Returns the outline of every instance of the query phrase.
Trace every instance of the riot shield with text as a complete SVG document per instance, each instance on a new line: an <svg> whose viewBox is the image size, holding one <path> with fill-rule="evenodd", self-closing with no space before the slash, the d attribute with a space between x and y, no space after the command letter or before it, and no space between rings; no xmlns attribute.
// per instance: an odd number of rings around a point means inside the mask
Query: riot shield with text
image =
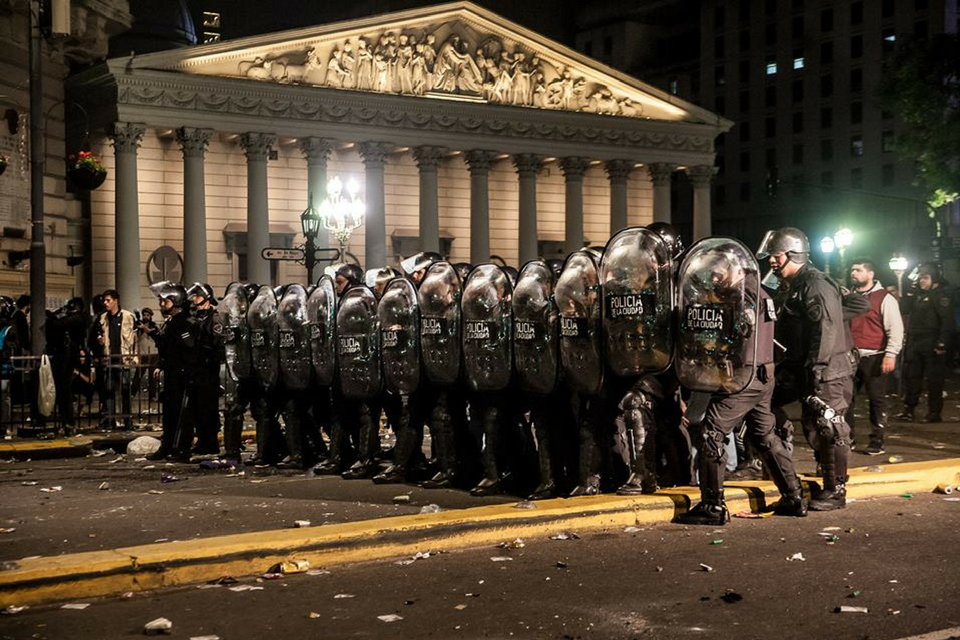
<svg viewBox="0 0 960 640"><path fill-rule="evenodd" d="M247 322L247 315L249 303L246 291L241 283L232 283L221 300L218 309L223 325L223 332L226 366L228 374L233 381L248 380L253 374L251 359L250 338Z"/></svg>
<svg viewBox="0 0 960 640"><path fill-rule="evenodd" d="M308 389L311 380L310 329L307 317L307 292L301 284L289 284L278 304L278 345L281 379L288 389L299 390Z"/></svg>
<svg viewBox="0 0 960 640"><path fill-rule="evenodd" d="M693 245L686 255L678 271L680 319L677 338L676 369L681 384L694 391L731 394L746 388L754 375L756 303L759 297L758 265L751 251L734 238L706 238Z"/></svg>
<svg viewBox="0 0 960 640"><path fill-rule="evenodd" d="M381 388L380 335L377 311L377 301L374 292L365 286L354 286L343 294L337 312L336 328L337 336L337 354L340 390L347 398L365 400L376 398Z"/></svg>
<svg viewBox="0 0 960 640"><path fill-rule="evenodd" d="M513 317L513 340L514 362L519 384L526 391L543 394L552 393L557 383L559 367L558 334L559 318L553 298L554 278L551 268L542 260L532 260L521 269L514 292L512 307Z"/></svg>
<svg viewBox="0 0 960 640"><path fill-rule="evenodd" d="M276 385L279 375L278 331L277 314L277 302L273 289L265 285L260 287L254 299L248 307L247 320L250 333L250 341L252 365L259 383L266 388L270 389Z"/></svg>
<svg viewBox="0 0 960 640"><path fill-rule="evenodd" d="M602 358L599 271L595 254L588 250L579 250L570 254L566 259L555 289L554 296L560 319L559 339L561 368L566 382L572 390L590 395L598 394L603 386L604 363Z"/></svg>
<svg viewBox="0 0 960 640"><path fill-rule="evenodd" d="M460 378L462 353L461 338L460 306L462 283L454 267L449 262L441 261L428 268L418 290L421 319L420 332L420 344L424 371L431 383L446 387L456 384Z"/></svg>
<svg viewBox="0 0 960 640"><path fill-rule="evenodd" d="M673 262L666 244L660 235L642 227L632 227L619 231L608 242L600 264L600 278L602 294L602 317L605 358L611 373L621 376L634 376L647 373L659 373L669 367L673 353L673 334L675 299L673 283Z"/></svg>
<svg viewBox="0 0 960 640"><path fill-rule="evenodd" d="M336 373L336 324L337 296L334 283L330 276L324 275L318 281L316 286L307 299L307 320L309 327L310 355L314 374L318 383L322 386L329 386L333 384Z"/></svg>
<svg viewBox="0 0 960 640"><path fill-rule="evenodd" d="M378 313L381 335L381 352L384 386L389 393L402 396L407 396L415 392L419 387L421 371L420 337L420 316L417 290L411 281L405 278L394 278L386 287L378 305Z"/></svg>
<svg viewBox="0 0 960 640"><path fill-rule="evenodd" d="M484 264L474 268L465 282L461 302L462 326L462 339L465 377L469 389L473 391L496 391L504 389L509 385L512 375L512 286L509 277L498 265Z"/></svg>

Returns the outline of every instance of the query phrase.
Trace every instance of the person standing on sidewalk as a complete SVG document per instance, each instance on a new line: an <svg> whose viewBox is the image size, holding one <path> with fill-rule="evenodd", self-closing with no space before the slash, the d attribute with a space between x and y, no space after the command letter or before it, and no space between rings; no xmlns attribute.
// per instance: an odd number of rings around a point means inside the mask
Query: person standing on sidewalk
<svg viewBox="0 0 960 640"><path fill-rule="evenodd" d="M922 383L926 378L928 394L928 413L922 423L940 423L941 418L947 350L955 326L953 298L944 281L940 265L936 263L922 263L918 268L919 276L911 289L906 292L901 303L904 315L910 315L907 325L903 373L905 389L904 409L896 418L909 422L915 421L915 410L919 402Z"/></svg>
<svg viewBox="0 0 960 640"><path fill-rule="evenodd" d="M870 421L872 426L869 445L865 451L868 455L879 455L884 453L883 443L887 417L885 394L888 374L895 370L897 357L902 347L904 331L903 323L897 300L875 278L875 264L871 259L861 258L854 261L851 267L850 280L856 292L866 297L870 304L870 311L851 320L851 333L860 358L855 377L855 394L865 387L869 400ZM851 449L855 439L854 429L855 425L854 399L848 408L846 418L851 430Z"/></svg>
<svg viewBox="0 0 960 640"><path fill-rule="evenodd" d="M106 309L97 320L101 328L100 339L106 361L105 400L104 404L106 416L101 420L101 428L111 429L115 426L116 414L116 398L118 386L121 398L122 422L124 429L132 429L131 404L131 367L136 365L137 344L136 331L136 318L134 313L121 308L120 296L118 290L110 289L104 292L103 301Z"/></svg>
<svg viewBox="0 0 960 640"><path fill-rule="evenodd" d="M218 437L221 425L219 408L220 386L220 366L224 360L223 327L221 319L216 309L217 300L210 284L196 282L188 289L187 293L194 306L198 332L198 366L195 372L195 401L193 412L196 417L197 441L194 453L201 455L218 455L220 451Z"/></svg>

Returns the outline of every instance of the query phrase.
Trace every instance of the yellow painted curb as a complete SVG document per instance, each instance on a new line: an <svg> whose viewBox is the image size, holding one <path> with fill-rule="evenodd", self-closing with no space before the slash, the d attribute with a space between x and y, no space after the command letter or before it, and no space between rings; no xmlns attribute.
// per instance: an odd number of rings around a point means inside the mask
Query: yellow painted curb
<svg viewBox="0 0 960 640"><path fill-rule="evenodd" d="M432 551L489 545L516 537L550 536L562 531L649 525L668 522L700 497L695 487L667 489L651 496L619 496L611 495L542 501L532 509L518 509L512 503L330 525L239 534L17 561L12 569L0 572L0 606L36 604L61 600L110 595L209 581L225 575L238 577L262 574L272 565L292 557L309 561L312 567L331 566L412 555L419 551ZM941 461L878 466L879 471L852 470L847 496L858 499L931 491L938 483L960 484L960 458ZM725 490L730 511L759 510L778 496L775 487L767 481L727 483Z"/></svg>

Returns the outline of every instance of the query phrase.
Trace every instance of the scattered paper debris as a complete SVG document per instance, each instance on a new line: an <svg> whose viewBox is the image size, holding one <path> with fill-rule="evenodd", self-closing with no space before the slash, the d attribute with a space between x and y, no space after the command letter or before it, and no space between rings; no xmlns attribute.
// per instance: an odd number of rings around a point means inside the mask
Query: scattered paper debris
<svg viewBox="0 0 960 640"><path fill-rule="evenodd" d="M759 519L763 518L763 515L759 513L755 513L751 511L741 511L732 515L736 518L751 519Z"/></svg>
<svg viewBox="0 0 960 640"><path fill-rule="evenodd" d="M7 534L12 533L16 531L16 528L0 528L0 534Z"/></svg>
<svg viewBox="0 0 960 640"><path fill-rule="evenodd" d="M939 484L934 491L936 493L949 495L954 492L954 487L950 485L944 484Z"/></svg>
<svg viewBox="0 0 960 640"><path fill-rule="evenodd" d="M528 500L526 501L522 501L515 504L514 507L515 509L526 510L533 510L537 508L536 503Z"/></svg>
<svg viewBox="0 0 960 640"><path fill-rule="evenodd" d="M356 597L352 594L341 593L336 595L335 594L334 599L348 599Z"/></svg>
<svg viewBox="0 0 960 640"><path fill-rule="evenodd" d="M454 606L454 609L457 610L461 611L467 608L467 605L465 604L459 604Z"/></svg>
<svg viewBox="0 0 960 640"><path fill-rule="evenodd" d="M437 513L443 510L439 505L435 504L430 504L422 507L420 511L421 514L428 514Z"/></svg>
<svg viewBox="0 0 960 640"><path fill-rule="evenodd" d="M171 474L163 474L160 479L161 483L170 483L182 481L186 480L187 478L182 477Z"/></svg>
<svg viewBox="0 0 960 640"><path fill-rule="evenodd" d="M329 570L321 569L312 569L305 572L307 576L312 576L327 575L331 573Z"/></svg>
<svg viewBox="0 0 960 640"><path fill-rule="evenodd" d="M109 490L110 486L109 482L104 481L103 483L102 481L98 487L99 490Z"/></svg>
<svg viewBox="0 0 960 640"><path fill-rule="evenodd" d="M563 569L568 568L568 564L566 562L562 561L557 561L555 565L557 569L558 568Z"/></svg>
<svg viewBox="0 0 960 640"><path fill-rule="evenodd" d="M39 483L35 481L23 481L22 483L21 481L21 486L35 486Z"/></svg>
<svg viewBox="0 0 960 640"><path fill-rule="evenodd" d="M45 487L40 489L41 492L49 493L58 492L62 491L62 486L54 486L50 487Z"/></svg>
<svg viewBox="0 0 960 640"><path fill-rule="evenodd" d="M145 466L140 469L142 470L152 470L156 469L156 465L145 465Z"/></svg>
<svg viewBox="0 0 960 640"><path fill-rule="evenodd" d="M102 457L107 455L116 454L112 449L101 449L99 450L93 450L90 455L93 457Z"/></svg>
<svg viewBox="0 0 960 640"><path fill-rule="evenodd" d="M501 542L496 546L503 549L520 549L525 547L525 542L519 538L514 539L516 540Z"/></svg>
<svg viewBox="0 0 960 640"><path fill-rule="evenodd" d="M13 605L9 605L0 612L5 615L11 615L19 613L29 608L29 605L19 606Z"/></svg>
<svg viewBox="0 0 960 640"><path fill-rule="evenodd" d="M165 618L161 617L146 623L144 627L144 633L147 635L152 635L171 634L173 625L171 621Z"/></svg>
<svg viewBox="0 0 960 640"><path fill-rule="evenodd" d="M68 603L61 606L61 609L74 610L83 610L90 606L90 603Z"/></svg>
<svg viewBox="0 0 960 640"><path fill-rule="evenodd" d="M268 569L267 574L276 574L283 575L301 573L306 572L310 567L309 561L305 559L289 559L279 563L275 564Z"/></svg>
<svg viewBox="0 0 960 640"><path fill-rule="evenodd" d="M254 479L250 480L251 485L252 484L259 484L266 483L267 479L263 478L265 479Z"/></svg>
<svg viewBox="0 0 960 640"><path fill-rule="evenodd" d="M394 504L408 504L411 499L410 495L406 494L394 496L392 500Z"/></svg>
<svg viewBox="0 0 960 640"><path fill-rule="evenodd" d="M400 616L395 614L388 614L386 615L377 616L378 619L384 622L389 623L399 621L404 619Z"/></svg>
<svg viewBox="0 0 960 640"><path fill-rule="evenodd" d="M711 541L711 545L722 545L723 543L723 539L715 539Z"/></svg>
<svg viewBox="0 0 960 640"><path fill-rule="evenodd" d="M899 455L893 455L888 458L888 462L892 464L898 463L903 461L903 457Z"/></svg>
<svg viewBox="0 0 960 640"><path fill-rule="evenodd" d="M148 494L157 495L162 495L164 492L161 490L152 489L147 492Z"/></svg>
<svg viewBox="0 0 960 640"><path fill-rule="evenodd" d="M834 613L870 613L867 607L841 606L839 606L834 609Z"/></svg>
<svg viewBox="0 0 960 640"><path fill-rule="evenodd" d="M194 636L189 639L190 640L220 640L219 636L213 635L205 635L203 636Z"/></svg>
<svg viewBox="0 0 960 640"><path fill-rule="evenodd" d="M638 527L634 526L628 526L624 529L624 533L636 533L642 531L642 529Z"/></svg>
<svg viewBox="0 0 960 640"><path fill-rule="evenodd" d="M321 617L321 613L311 611L310 613L309 611L308 618L311 619L317 619Z"/></svg>
<svg viewBox="0 0 960 640"><path fill-rule="evenodd" d="M115 459L108 461L108 464L114 464L120 462L124 460L124 457L122 455L115 457Z"/></svg>
<svg viewBox="0 0 960 640"><path fill-rule="evenodd" d="M580 539L579 535L573 532L562 532L550 537L551 540L573 540Z"/></svg>
<svg viewBox="0 0 960 640"><path fill-rule="evenodd" d="M311 526L311 521L309 520L295 520L294 523L294 528L303 528Z"/></svg>
<svg viewBox="0 0 960 640"><path fill-rule="evenodd" d="M839 531L842 529L839 527L835 526L831 526L829 527L825 527L821 530L825 532L834 531Z"/></svg>
<svg viewBox="0 0 960 640"><path fill-rule="evenodd" d="M261 586L249 585L245 584L243 585L237 585L229 588L230 591L237 592L253 591L258 590L262 590L265 588Z"/></svg>
<svg viewBox="0 0 960 640"><path fill-rule="evenodd" d="M796 552L798 553L794 553L792 556L786 557L787 561L804 561L807 559L803 556L802 552Z"/></svg>
<svg viewBox="0 0 960 640"><path fill-rule="evenodd" d="M501 562L512 561L513 559L512 557L504 556L495 556L490 558L492 562Z"/></svg>
<svg viewBox="0 0 960 640"><path fill-rule="evenodd" d="M235 584L239 581L231 576L222 576L208 582L208 584L215 585L226 585Z"/></svg>
<svg viewBox="0 0 960 640"><path fill-rule="evenodd" d="M706 564L700 562L699 566L702 571L707 572L713 572L714 568Z"/></svg>

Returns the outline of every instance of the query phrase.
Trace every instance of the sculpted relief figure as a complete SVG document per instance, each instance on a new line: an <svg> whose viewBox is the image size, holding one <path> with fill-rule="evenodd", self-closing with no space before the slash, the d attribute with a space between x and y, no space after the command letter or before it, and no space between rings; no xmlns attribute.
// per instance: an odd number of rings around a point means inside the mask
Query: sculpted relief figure
<svg viewBox="0 0 960 640"><path fill-rule="evenodd" d="M387 92L392 91L392 85L390 79L389 37L382 36L379 41L373 55L374 77L373 90L379 92Z"/></svg>
<svg viewBox="0 0 960 640"><path fill-rule="evenodd" d="M250 78L260 80L269 80L273 79L273 62L259 56L250 61L244 61L239 63L238 68L240 75Z"/></svg>
<svg viewBox="0 0 960 640"><path fill-rule="evenodd" d="M356 77L355 88L363 90L369 90L373 88L374 82L374 72L373 53L370 49L367 40L361 36L357 43L356 66Z"/></svg>
<svg viewBox="0 0 960 640"><path fill-rule="evenodd" d="M439 51L434 69L434 88L441 91L479 94L482 86L482 78L480 70L473 58L467 51L466 44L457 35L453 35L444 44Z"/></svg>
<svg viewBox="0 0 960 640"><path fill-rule="evenodd" d="M413 54L411 62L411 76L412 94L422 96L429 90L430 84L430 75L428 70L424 53L425 44L416 42L414 38L410 38L413 45Z"/></svg>
<svg viewBox="0 0 960 640"><path fill-rule="evenodd" d="M331 87L340 88L344 87L344 81L347 76L347 72L343 64L343 50L339 49L334 49L327 64L327 71L326 84Z"/></svg>
<svg viewBox="0 0 960 640"><path fill-rule="evenodd" d="M412 66L414 51L410 37L406 35L400 35L397 49L396 68L396 86L398 93L407 94L413 93L413 73Z"/></svg>

